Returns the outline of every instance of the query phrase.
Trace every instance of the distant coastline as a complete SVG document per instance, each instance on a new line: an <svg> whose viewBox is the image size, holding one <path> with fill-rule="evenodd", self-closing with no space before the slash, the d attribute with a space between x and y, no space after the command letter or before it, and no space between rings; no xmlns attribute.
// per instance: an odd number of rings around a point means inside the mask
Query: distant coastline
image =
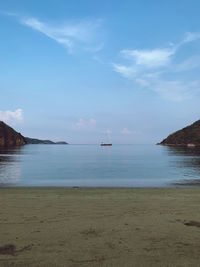
<svg viewBox="0 0 200 267"><path fill-rule="evenodd" d="M48 140L42 140L33 138L25 137L19 133L17 132L11 127L2 121L0 121L0 147L7 147L20 146L28 144L52 144L67 145L68 143L64 141L52 142L54 141Z"/></svg>
<svg viewBox="0 0 200 267"><path fill-rule="evenodd" d="M66 144L64 145L68 144L67 142L63 141L54 142L50 140L42 140L33 138L25 137L26 144Z"/></svg>

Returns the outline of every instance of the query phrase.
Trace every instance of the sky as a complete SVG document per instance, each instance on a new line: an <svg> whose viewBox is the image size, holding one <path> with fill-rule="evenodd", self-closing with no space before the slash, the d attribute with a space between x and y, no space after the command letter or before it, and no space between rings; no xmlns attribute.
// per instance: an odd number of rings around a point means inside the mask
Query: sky
<svg viewBox="0 0 200 267"><path fill-rule="evenodd" d="M192 123L200 118L200 22L199 18L200 2L196 0L170 0L166 1L156 0L103 0L99 1L89 0L58 0L0 0L0 119L7 123L26 136L57 141L66 141L72 144L97 144L105 140L108 133L113 144L154 144L160 141L171 133Z"/></svg>

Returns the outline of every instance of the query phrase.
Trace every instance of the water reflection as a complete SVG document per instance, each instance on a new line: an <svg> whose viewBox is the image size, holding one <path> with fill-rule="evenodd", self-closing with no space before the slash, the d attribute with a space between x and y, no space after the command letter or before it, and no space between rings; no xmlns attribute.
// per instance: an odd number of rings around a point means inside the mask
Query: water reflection
<svg viewBox="0 0 200 267"><path fill-rule="evenodd" d="M21 169L19 156L23 154L24 148L22 147L15 147L13 148L0 148L0 186L4 186L15 185L19 183L21 174Z"/></svg>
<svg viewBox="0 0 200 267"><path fill-rule="evenodd" d="M116 145L108 149L103 149L99 146L92 145L84 146L73 145L69 146L35 145L26 145L26 146L4 149L0 149L0 185L6 185L13 186L17 185L28 186L97 186L121 186L126 187L171 186L176 180L178 185L200 185L200 148L196 147L174 147L138 145L137 146L125 145Z"/></svg>
<svg viewBox="0 0 200 267"><path fill-rule="evenodd" d="M183 146L185 147L179 146L165 146L165 148L166 148L169 155L187 156L200 156L200 147L189 147Z"/></svg>
<svg viewBox="0 0 200 267"><path fill-rule="evenodd" d="M200 148L198 147L182 147L170 146L165 148L171 160L171 166L174 167L179 168L183 172L183 176L182 180L180 180L174 183L174 184L179 185L196 185L194 186L200 185Z"/></svg>

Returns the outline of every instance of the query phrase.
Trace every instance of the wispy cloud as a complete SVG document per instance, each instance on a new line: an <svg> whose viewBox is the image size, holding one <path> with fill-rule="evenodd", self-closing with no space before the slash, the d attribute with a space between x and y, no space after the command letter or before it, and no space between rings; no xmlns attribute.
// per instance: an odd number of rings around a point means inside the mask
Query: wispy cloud
<svg viewBox="0 0 200 267"><path fill-rule="evenodd" d="M25 17L13 12L0 10L0 14L5 16L14 17L19 23L43 34L49 38L55 41L59 44L67 48L69 52L74 52L76 49L79 50L81 49L93 53L95 53L103 49L104 45L103 36L103 19L88 19L90 18L85 19L67 20L61 23L50 21L46 22L35 17Z"/></svg>
<svg viewBox="0 0 200 267"><path fill-rule="evenodd" d="M73 22L68 22L57 25L44 22L38 19L33 17L23 18L20 21L23 25L27 26L43 34L52 39L58 43L66 47L70 53L76 48L81 48L88 51L95 52L99 51L103 48L103 44L102 40L100 41L99 33L101 28L102 22L101 20L81 20Z"/></svg>
<svg viewBox="0 0 200 267"><path fill-rule="evenodd" d="M144 50L122 50L121 53L123 56L130 60L133 60L137 66L142 66L148 68L155 68L163 66L166 66L169 62L171 57L175 52L176 50L173 48L169 49L164 49Z"/></svg>
<svg viewBox="0 0 200 267"><path fill-rule="evenodd" d="M6 11L0 10L0 14L6 16L17 17L18 16L17 13L13 12Z"/></svg>
<svg viewBox="0 0 200 267"><path fill-rule="evenodd" d="M127 128L123 128L121 132L121 133L126 135L127 134L131 134L131 131Z"/></svg>
<svg viewBox="0 0 200 267"><path fill-rule="evenodd" d="M72 130L90 130L94 129L95 126L97 122L94 118L88 119L87 120L82 118L80 118L76 123L72 125Z"/></svg>
<svg viewBox="0 0 200 267"><path fill-rule="evenodd" d="M170 100L176 101L180 101L184 99L192 96L195 92L200 91L200 80L198 77L196 81L186 79L184 74L181 78L179 74L174 79L174 74L178 72L180 73L186 71L196 68L200 67L199 59L200 55L194 55L177 64L175 61L176 54L181 47L182 46L200 39L200 33L188 33L184 36L183 40L176 44L172 44L167 48L161 48L142 50L122 50L120 53L123 59L128 60L128 64L118 64L114 63L113 66L114 70L119 73L124 77L130 80L138 87L153 91L160 94L161 96Z"/></svg>
<svg viewBox="0 0 200 267"><path fill-rule="evenodd" d="M173 67L173 71L175 72L179 72L191 70L196 68L200 67L200 55L194 55L178 64L174 64Z"/></svg>
<svg viewBox="0 0 200 267"><path fill-rule="evenodd" d="M187 43L198 40L199 38L200 40L200 32L187 32L184 37L183 41L180 42L180 46L181 45L185 43Z"/></svg>
<svg viewBox="0 0 200 267"><path fill-rule="evenodd" d="M104 132L108 135L109 135L113 132L109 129L108 129Z"/></svg>
<svg viewBox="0 0 200 267"><path fill-rule="evenodd" d="M140 131L133 130L129 130L129 129L125 127L125 128L122 129L121 133L125 135L138 134L140 134Z"/></svg>
<svg viewBox="0 0 200 267"><path fill-rule="evenodd" d="M23 120L23 113L22 109L18 109L14 111L6 110L8 111L0 111L0 120L5 122L8 123L13 123L22 122Z"/></svg>

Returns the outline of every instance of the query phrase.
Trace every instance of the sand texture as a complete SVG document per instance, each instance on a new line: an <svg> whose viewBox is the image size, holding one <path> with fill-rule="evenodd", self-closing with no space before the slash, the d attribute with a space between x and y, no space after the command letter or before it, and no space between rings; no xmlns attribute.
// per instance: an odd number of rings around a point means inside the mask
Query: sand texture
<svg viewBox="0 0 200 267"><path fill-rule="evenodd" d="M99 188L0 188L0 266L62 266L73 267L78 266L82 267L89 266L125 267L156 266L200 266L200 189L196 188L125 189Z"/></svg>

